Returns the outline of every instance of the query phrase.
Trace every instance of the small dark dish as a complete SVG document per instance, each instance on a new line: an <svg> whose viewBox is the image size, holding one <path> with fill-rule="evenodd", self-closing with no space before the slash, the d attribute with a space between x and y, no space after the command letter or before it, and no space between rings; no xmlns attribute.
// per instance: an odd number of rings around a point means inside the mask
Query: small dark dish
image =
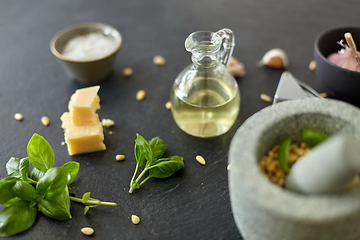
<svg viewBox="0 0 360 240"><path fill-rule="evenodd" d="M352 35L358 50L360 49L360 27L343 26L330 29L323 32L318 35L315 41L315 49L314 54L317 65L316 70L317 79L321 84L330 97L345 101L360 107L360 72L352 71L338 66L328 61L327 58L330 54L338 52L342 47L337 43L343 38L346 44L344 34L349 31Z"/></svg>

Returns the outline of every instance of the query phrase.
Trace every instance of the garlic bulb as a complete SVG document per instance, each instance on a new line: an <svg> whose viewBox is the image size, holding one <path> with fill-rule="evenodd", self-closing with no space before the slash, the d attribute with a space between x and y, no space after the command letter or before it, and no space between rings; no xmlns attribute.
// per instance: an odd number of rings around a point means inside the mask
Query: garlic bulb
<svg viewBox="0 0 360 240"><path fill-rule="evenodd" d="M344 44L342 39L338 44L342 46L343 48L337 53L330 54L327 58L330 62L335 64L343 68L354 71L359 71L360 73L360 53L358 52L355 44L351 34L349 33L345 33L345 38L348 44L348 45Z"/></svg>
<svg viewBox="0 0 360 240"><path fill-rule="evenodd" d="M261 66L265 65L273 68L282 69L288 67L289 63L287 55L285 51L279 48L274 48L265 53L263 57L259 63L259 66Z"/></svg>
<svg viewBox="0 0 360 240"><path fill-rule="evenodd" d="M227 69L230 73L232 76L237 77L241 77L245 75L246 73L245 67L243 63L239 62L236 58L232 56L229 60L228 66Z"/></svg>

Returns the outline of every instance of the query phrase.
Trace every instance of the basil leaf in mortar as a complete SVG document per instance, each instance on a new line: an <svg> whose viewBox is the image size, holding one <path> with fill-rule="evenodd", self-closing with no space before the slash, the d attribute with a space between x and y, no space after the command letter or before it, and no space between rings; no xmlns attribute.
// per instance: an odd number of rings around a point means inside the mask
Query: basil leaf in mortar
<svg viewBox="0 0 360 240"><path fill-rule="evenodd" d="M290 171L288 162L290 149L291 142L291 138L290 136L288 137L280 143L279 151L278 156L279 166L288 174Z"/></svg>
<svg viewBox="0 0 360 240"><path fill-rule="evenodd" d="M328 136L320 131L307 129L301 129L301 137L302 141L306 143L306 145L310 148L312 148L319 144L328 138Z"/></svg>

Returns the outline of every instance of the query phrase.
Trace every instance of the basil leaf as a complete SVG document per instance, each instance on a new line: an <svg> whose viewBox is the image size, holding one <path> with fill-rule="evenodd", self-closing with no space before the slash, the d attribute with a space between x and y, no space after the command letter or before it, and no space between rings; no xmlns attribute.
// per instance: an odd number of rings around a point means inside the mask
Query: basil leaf
<svg viewBox="0 0 360 240"><path fill-rule="evenodd" d="M70 201L69 194L67 187L65 187L65 189L61 195L57 198L52 200L42 199L40 203L38 205L39 210L44 214L49 217L59 220L66 220L70 218L71 219L72 217L70 213L70 209L71 205Z"/></svg>
<svg viewBox="0 0 360 240"><path fill-rule="evenodd" d="M149 169L149 177L164 178L171 176L173 173L185 167L184 166L183 158L178 156L172 156L174 157L158 159Z"/></svg>
<svg viewBox="0 0 360 240"><path fill-rule="evenodd" d="M0 214L0 237L5 237L14 235L23 231L31 227L35 220L37 213L37 209L34 207L30 207L29 203L24 201L20 201L4 209Z"/></svg>
<svg viewBox="0 0 360 240"><path fill-rule="evenodd" d="M84 193L82 197L82 202L85 203L90 199L90 194L92 193L88 192L86 193Z"/></svg>
<svg viewBox="0 0 360 240"><path fill-rule="evenodd" d="M41 171L45 172L49 169L53 167L54 165L55 158L54 153L49 143L41 136L35 133L29 141L28 143L27 150L28 156L31 162L34 166L35 167Z"/></svg>
<svg viewBox="0 0 360 240"><path fill-rule="evenodd" d="M70 172L69 171L70 178L68 182L69 185L76 177L79 171L80 164L79 163L74 161L71 161L66 163L62 166L68 168Z"/></svg>
<svg viewBox="0 0 360 240"><path fill-rule="evenodd" d="M20 160L19 168L19 171L23 180L27 180L29 176L29 173L30 161L28 157L26 157Z"/></svg>
<svg viewBox="0 0 360 240"><path fill-rule="evenodd" d="M142 165L145 157L149 164L153 162L153 154L150 145L141 135L137 134L137 138L135 141L135 156L139 166L140 168Z"/></svg>
<svg viewBox="0 0 360 240"><path fill-rule="evenodd" d="M17 202L21 199L12 194L10 190L16 183L19 179L14 177L8 177L1 180L0 181L0 204L4 205L5 206L10 206L16 202Z"/></svg>
<svg viewBox="0 0 360 240"><path fill-rule="evenodd" d="M291 138L290 136L288 137L280 143L279 151L278 155L278 159L279 165L285 172L285 173L289 173L290 170L288 164L289 153L290 149L291 142Z"/></svg>
<svg viewBox="0 0 360 240"><path fill-rule="evenodd" d="M86 214L89 210L90 207L89 206L85 206L84 209L84 215L86 215Z"/></svg>
<svg viewBox="0 0 360 240"><path fill-rule="evenodd" d="M45 172L43 172L38 169L34 167L32 171L31 170L30 178L33 179L33 180L38 182L45 174Z"/></svg>
<svg viewBox="0 0 360 240"><path fill-rule="evenodd" d="M158 137L155 137L149 141L150 146L153 154L153 158L156 159L162 157L165 151L167 146L164 142L163 140Z"/></svg>
<svg viewBox="0 0 360 240"><path fill-rule="evenodd" d="M69 195L70 194L75 195L76 194L74 190L70 187L68 186Z"/></svg>
<svg viewBox="0 0 360 240"><path fill-rule="evenodd" d="M37 200L40 196L33 186L30 184L26 182L22 181L18 181L10 188L10 192L13 196L21 198L22 200L29 201Z"/></svg>
<svg viewBox="0 0 360 240"><path fill-rule="evenodd" d="M327 139L328 137L327 135L319 131L307 129L301 129L301 137L302 141L306 143L306 145L310 148L312 148L319 144L323 141Z"/></svg>
<svg viewBox="0 0 360 240"><path fill-rule="evenodd" d="M63 192L65 187L67 186L69 169L67 168L60 167L56 167L48 170L45 174L38 182L36 186L36 189L45 199L50 200L58 198Z"/></svg>
<svg viewBox="0 0 360 240"><path fill-rule="evenodd" d="M18 158L12 157L11 157L7 163L6 166L6 168L8 176L12 177L16 177L20 178L21 176L19 169L19 166L20 162Z"/></svg>

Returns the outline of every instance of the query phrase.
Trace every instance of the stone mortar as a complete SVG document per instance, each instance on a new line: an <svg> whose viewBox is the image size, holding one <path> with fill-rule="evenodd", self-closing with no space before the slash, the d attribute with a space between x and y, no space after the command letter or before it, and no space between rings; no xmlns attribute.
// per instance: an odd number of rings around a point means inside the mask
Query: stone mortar
<svg viewBox="0 0 360 240"><path fill-rule="evenodd" d="M329 195L304 195L280 188L268 180L266 176L262 173L257 162L274 146L290 135L295 142L300 142L300 129L305 128L318 130L330 135L336 132L351 132L356 138L360 139L360 110L352 105L340 101L325 99L310 98L284 102L265 108L247 119L237 131L231 143L229 153L229 163L231 167L229 174L229 186L232 210L237 225L245 240L356 240L360 239L360 186L346 193Z"/></svg>

